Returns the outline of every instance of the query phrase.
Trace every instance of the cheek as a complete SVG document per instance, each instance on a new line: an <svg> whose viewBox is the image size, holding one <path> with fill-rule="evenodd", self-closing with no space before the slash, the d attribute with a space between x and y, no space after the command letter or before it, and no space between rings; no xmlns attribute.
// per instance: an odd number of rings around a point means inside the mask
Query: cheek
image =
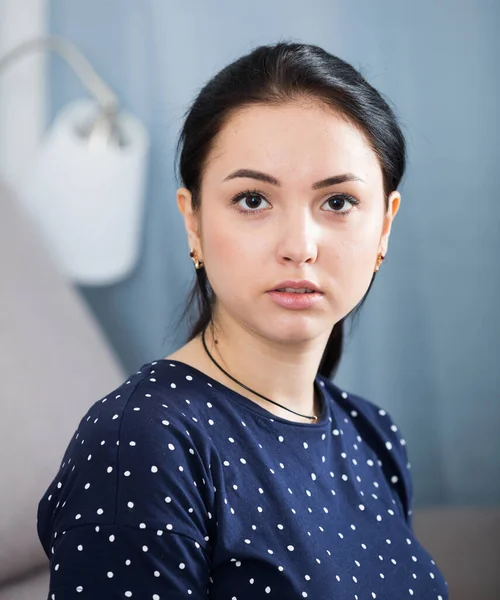
<svg viewBox="0 0 500 600"><path fill-rule="evenodd" d="M244 292L245 282L258 281L257 274L252 271L253 267L257 270L259 246L255 242L255 238L248 240L243 235L238 235L233 228L223 226L221 219L204 225L204 235L203 252L206 259L208 277L216 293L227 298Z"/></svg>
<svg viewBox="0 0 500 600"><path fill-rule="evenodd" d="M345 299L347 304L354 305L358 303L366 292L370 284L375 266L380 237L380 232L378 228L370 226L359 228L342 237L332 244L328 244L325 257L327 264L325 268L334 283L335 292Z"/></svg>
<svg viewBox="0 0 500 600"><path fill-rule="evenodd" d="M383 216L379 212L372 209L360 215L360 218L353 222L352 227L347 228L342 239L345 243L348 260L361 264L372 261L375 262L382 232L383 222Z"/></svg>
<svg viewBox="0 0 500 600"><path fill-rule="evenodd" d="M371 235L367 231L365 235L360 235L350 236L338 243L334 249L335 253L338 257L339 263L347 268L357 266L361 267L370 262L375 262L380 236Z"/></svg>
<svg viewBox="0 0 500 600"><path fill-rule="evenodd" d="M213 265L219 265L228 276L237 276L240 270L258 269L258 265L265 261L265 256L269 258L270 246L275 236L269 227L259 227L252 217L236 216L236 211L222 209L218 209L209 214L203 224L203 246L204 254Z"/></svg>
<svg viewBox="0 0 500 600"><path fill-rule="evenodd" d="M224 220L222 218L205 229L206 233L204 246L204 253L213 265L220 265L220 268L227 272L233 270L235 265L246 266L258 250L255 243L255 236L246 236L237 230L226 219L226 225L224 225Z"/></svg>

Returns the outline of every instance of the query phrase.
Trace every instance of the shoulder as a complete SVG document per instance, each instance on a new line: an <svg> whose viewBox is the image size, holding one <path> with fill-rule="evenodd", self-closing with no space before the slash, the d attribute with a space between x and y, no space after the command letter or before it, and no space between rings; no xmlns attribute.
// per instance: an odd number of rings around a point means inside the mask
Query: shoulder
<svg viewBox="0 0 500 600"><path fill-rule="evenodd" d="M210 468L215 452L213 444L196 414L199 408L185 403L185 395L178 388L157 385L154 363L148 363L114 390L92 404L81 420L65 451L60 468L40 502L38 511L39 535L45 539L55 531L65 530L85 524L128 524L140 518L143 523L154 523L162 512L158 506L168 506L171 512L179 511L175 522L181 523L182 505L188 501L193 509L179 529L193 536L197 535L191 519L210 508L215 497Z"/></svg>
<svg viewBox="0 0 500 600"><path fill-rule="evenodd" d="M410 471L411 467L408 456L405 439L395 421L389 412L372 401L361 396L342 389L326 377L319 376L335 408L343 413L344 419L355 427L362 441L371 447L379 459L379 464L387 475L387 479L397 490L402 502L409 520L411 519L413 498L413 485Z"/></svg>
<svg viewBox="0 0 500 600"><path fill-rule="evenodd" d="M361 396L342 389L330 380L324 377L321 377L325 387L334 403L338 405L354 421L363 425L367 425L382 439L387 450L395 450L397 452L406 446L406 442L390 413L375 403Z"/></svg>
<svg viewBox="0 0 500 600"><path fill-rule="evenodd" d="M198 450L208 450L210 440L201 421L205 411L200 402L189 400L184 383L177 377L166 378L164 372L159 377L157 369L158 360L144 365L117 388L92 404L80 422L74 438L85 439L88 444L95 444L107 439L115 440L120 447L120 453L124 452L126 447L135 449L136 455L150 453L153 447L165 451L171 438L175 438L179 446L187 451L191 446L196 445Z"/></svg>

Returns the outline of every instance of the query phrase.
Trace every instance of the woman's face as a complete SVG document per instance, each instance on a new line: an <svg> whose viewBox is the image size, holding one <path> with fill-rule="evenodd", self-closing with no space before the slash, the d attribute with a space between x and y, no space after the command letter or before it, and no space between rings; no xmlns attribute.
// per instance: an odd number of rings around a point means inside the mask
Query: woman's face
<svg viewBox="0 0 500 600"><path fill-rule="evenodd" d="M386 253L391 224L399 205L399 194L394 191L389 200L389 210L385 213L381 167L375 154L362 134L337 114L316 105L296 102L273 107L264 105L248 107L233 115L220 133L205 165L201 193L201 212L193 216L190 193L184 188L178 189L178 205L185 218L190 247L196 249L199 259L204 261L208 278L217 298L217 316L234 321L273 341L297 343L321 339L324 344L334 324L345 316L358 304L369 287L379 252ZM294 310L277 305L269 294L283 280L311 280L323 293L321 300L309 309ZM316 184L333 177L344 177L346 181L322 186Z"/></svg>

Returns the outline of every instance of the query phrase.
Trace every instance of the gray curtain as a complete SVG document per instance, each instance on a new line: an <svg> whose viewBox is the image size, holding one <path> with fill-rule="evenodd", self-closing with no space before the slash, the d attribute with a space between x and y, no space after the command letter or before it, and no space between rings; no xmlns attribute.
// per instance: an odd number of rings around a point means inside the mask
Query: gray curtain
<svg viewBox="0 0 500 600"><path fill-rule="evenodd" d="M256 1L238 4L227 0L168 2L162 0L50 1L50 30L76 43L119 94L123 106L141 118L151 131L152 140L141 263L129 280L106 288L79 288L128 371L133 372L143 363L166 355L183 343L187 328L172 330L194 276L183 223L175 203L174 148L183 114L199 87L221 67L257 45L287 39L317 44L351 62L396 106L408 142L409 168L402 188L403 204L394 224L388 255L349 343L336 382L388 409L406 438L414 478L416 506L443 504L498 504L500 500L500 321L499 314L500 204L495 173L500 158L499 135L500 51L500 4L494 0L423 0L417 4L390 0L318 0L306 3L295 0ZM64 104L84 94L80 84L58 57L52 60L50 120Z"/></svg>

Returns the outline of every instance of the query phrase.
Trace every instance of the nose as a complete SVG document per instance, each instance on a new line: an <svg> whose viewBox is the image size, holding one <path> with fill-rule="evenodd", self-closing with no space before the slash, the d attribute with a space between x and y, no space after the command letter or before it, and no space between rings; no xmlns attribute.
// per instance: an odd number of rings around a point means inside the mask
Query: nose
<svg viewBox="0 0 500 600"><path fill-rule="evenodd" d="M299 265L309 262L315 262L318 251L318 238L319 234L318 227L307 208L301 207L294 210L290 210L287 215L283 217L283 221L280 225L278 252L279 259L287 262L291 261Z"/></svg>

